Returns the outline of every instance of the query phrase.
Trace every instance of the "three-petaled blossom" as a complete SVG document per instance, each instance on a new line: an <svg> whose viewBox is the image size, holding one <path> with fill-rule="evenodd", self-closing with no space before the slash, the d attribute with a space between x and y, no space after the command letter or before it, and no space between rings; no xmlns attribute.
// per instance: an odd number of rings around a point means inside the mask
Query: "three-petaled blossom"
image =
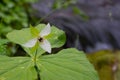
<svg viewBox="0 0 120 80"><path fill-rule="evenodd" d="M38 42L41 48L49 53L51 53L51 47L50 43L46 38L45 40L45 36L49 35L51 31L50 24L48 23L46 27L42 30L41 31L36 38L30 40L26 43L22 45L25 47L31 47L36 46L34 45Z"/></svg>

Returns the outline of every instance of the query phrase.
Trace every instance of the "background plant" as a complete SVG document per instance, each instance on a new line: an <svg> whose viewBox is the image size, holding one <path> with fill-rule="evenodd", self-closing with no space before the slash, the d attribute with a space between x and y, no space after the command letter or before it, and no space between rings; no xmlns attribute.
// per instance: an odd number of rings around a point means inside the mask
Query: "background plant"
<svg viewBox="0 0 120 80"><path fill-rule="evenodd" d="M36 0L0 0L0 36L3 37L1 36L5 37L5 34L13 29L21 29L23 27L28 27L28 10L29 12L30 8L26 8L30 5L28 4L35 1Z"/></svg>

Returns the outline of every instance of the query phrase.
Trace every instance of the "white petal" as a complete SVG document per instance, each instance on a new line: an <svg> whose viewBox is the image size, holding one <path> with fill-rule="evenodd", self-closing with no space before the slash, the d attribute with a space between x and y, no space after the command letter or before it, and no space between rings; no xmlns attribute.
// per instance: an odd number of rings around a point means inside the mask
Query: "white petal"
<svg viewBox="0 0 120 80"><path fill-rule="evenodd" d="M50 28L50 24L48 23L46 27L40 32L40 34L38 35L42 37L47 35L50 34L51 30Z"/></svg>
<svg viewBox="0 0 120 80"><path fill-rule="evenodd" d="M33 39L28 41L28 42L22 45L25 47L31 47L35 46L36 42L37 42L37 38L35 38Z"/></svg>
<svg viewBox="0 0 120 80"><path fill-rule="evenodd" d="M40 43L41 48L49 53L51 53L51 46L49 42L49 40L48 42L45 38L45 41L44 39L42 43Z"/></svg>

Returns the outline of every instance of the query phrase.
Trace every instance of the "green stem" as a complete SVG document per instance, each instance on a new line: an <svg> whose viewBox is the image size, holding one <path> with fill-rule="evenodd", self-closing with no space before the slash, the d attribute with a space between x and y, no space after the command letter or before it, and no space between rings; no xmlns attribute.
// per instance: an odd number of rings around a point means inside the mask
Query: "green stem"
<svg viewBox="0 0 120 80"><path fill-rule="evenodd" d="M40 76L39 71L40 71L37 66L36 59L37 61L37 48L35 54L34 58L34 62L35 66L34 66L36 70L37 74L37 79L40 80Z"/></svg>

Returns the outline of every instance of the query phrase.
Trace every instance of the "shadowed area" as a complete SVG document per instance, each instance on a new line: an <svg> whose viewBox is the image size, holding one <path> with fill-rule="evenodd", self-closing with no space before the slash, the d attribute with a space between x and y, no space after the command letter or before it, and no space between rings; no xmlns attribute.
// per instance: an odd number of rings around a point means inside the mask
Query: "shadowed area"
<svg viewBox="0 0 120 80"><path fill-rule="evenodd" d="M46 22L50 22L52 25L56 25L59 28L65 31L67 35L67 41L65 45L65 47L75 47L80 50L83 50L87 52L92 52L100 50L113 50L120 49L120 26L120 14L119 16L120 10L120 1L118 0L76 0L78 1L74 4L69 5L69 7L60 9L53 10L53 5L55 2L55 0L43 0L45 1L38 0L40 1L36 3L31 6L36 10L37 10L34 14L34 16L40 18L44 18L43 22L48 23ZM74 11L74 8L76 8L80 9L81 13L80 14L76 14ZM84 13L85 15L81 14ZM44 16L48 15L47 16L47 17Z"/></svg>

